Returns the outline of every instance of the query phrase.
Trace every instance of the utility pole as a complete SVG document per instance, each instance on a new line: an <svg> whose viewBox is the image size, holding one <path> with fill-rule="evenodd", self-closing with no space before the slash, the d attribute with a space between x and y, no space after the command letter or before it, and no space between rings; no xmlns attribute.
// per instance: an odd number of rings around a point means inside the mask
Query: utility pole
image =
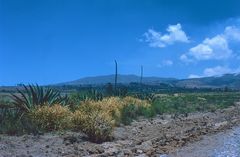
<svg viewBox="0 0 240 157"><path fill-rule="evenodd" d="M115 62L115 93L117 89L117 81L118 69L118 65L116 59Z"/></svg>
<svg viewBox="0 0 240 157"><path fill-rule="evenodd" d="M141 64L141 70L140 83L140 89L142 93L143 91L142 87L143 88L142 86L143 76L143 66Z"/></svg>

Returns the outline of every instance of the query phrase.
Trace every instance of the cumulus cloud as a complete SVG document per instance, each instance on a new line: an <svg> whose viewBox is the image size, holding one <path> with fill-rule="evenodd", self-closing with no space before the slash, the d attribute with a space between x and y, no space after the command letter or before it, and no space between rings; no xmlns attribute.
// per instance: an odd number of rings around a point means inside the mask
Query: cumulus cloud
<svg viewBox="0 0 240 157"><path fill-rule="evenodd" d="M192 59L199 60L208 60L212 59L219 60L226 59L232 56L232 51L229 46L229 42L234 41L240 41L240 30L238 27L234 26L229 26L225 28L224 33L220 34L217 35L211 38L207 38L204 40L199 44L189 49L189 51L181 56L180 59L185 62L186 62L189 60L194 60Z"/></svg>
<svg viewBox="0 0 240 157"><path fill-rule="evenodd" d="M189 40L186 34L182 29L181 23L180 25L179 23L175 25L169 25L167 29L166 30L168 33L162 35L161 32L158 32L153 29L149 29L145 34L144 32L144 41L148 43L150 47L160 47L158 48L167 47L165 46L170 45L176 42L180 42L187 43L189 42Z"/></svg>
<svg viewBox="0 0 240 157"><path fill-rule="evenodd" d="M240 41L240 28L239 28L235 26L229 26L225 28L224 34L227 39L230 40Z"/></svg>
<svg viewBox="0 0 240 157"><path fill-rule="evenodd" d="M203 73L204 76L217 76L228 73L232 73L235 71L227 67L217 66L215 66L217 67L210 68L206 68Z"/></svg>
<svg viewBox="0 0 240 157"><path fill-rule="evenodd" d="M172 66L173 65L173 61L171 60L163 60L162 63L157 65L157 67L162 68L160 67L168 66Z"/></svg>
<svg viewBox="0 0 240 157"><path fill-rule="evenodd" d="M229 67L219 66L215 66L217 67L207 68L204 70L202 75L197 75L193 74L189 75L189 78L196 78L205 77L216 76L220 76L224 74L231 73L236 73L240 72L240 69L239 68L235 69L227 68Z"/></svg>
<svg viewBox="0 0 240 157"><path fill-rule="evenodd" d="M218 35L214 37L209 39L210 38L207 38L200 44L190 49L188 54L198 60L202 60L217 59L225 59L230 57L232 53L232 51L233 50L229 49L228 42L223 36L219 35Z"/></svg>
<svg viewBox="0 0 240 157"><path fill-rule="evenodd" d="M190 63L195 61L191 59L185 54L183 54L180 56L180 60L186 63Z"/></svg>

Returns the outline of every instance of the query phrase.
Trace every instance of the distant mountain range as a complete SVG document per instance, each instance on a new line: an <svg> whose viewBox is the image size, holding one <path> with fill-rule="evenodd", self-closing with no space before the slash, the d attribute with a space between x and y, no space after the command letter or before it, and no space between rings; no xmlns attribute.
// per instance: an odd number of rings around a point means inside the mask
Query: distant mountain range
<svg viewBox="0 0 240 157"><path fill-rule="evenodd" d="M205 77L201 78L185 79L168 78L154 77L143 77L143 83L145 84L156 85L162 83L169 84L172 86L180 87L193 88L222 88L227 86L227 87L236 89L240 89L240 74L226 74L221 76ZM56 85L102 85L108 83L114 83L114 79L115 75L105 75L103 76L87 77L72 81L58 84ZM118 75L118 83L125 84L127 84L135 82L139 83L140 81L140 77L135 75Z"/></svg>
<svg viewBox="0 0 240 157"><path fill-rule="evenodd" d="M105 75L103 76L87 77L72 81L58 84L61 85L90 85L88 84L95 85L99 85L109 83L114 83L115 77L115 75ZM177 81L177 79L173 78L169 78L151 77L144 77L142 81L143 81L144 84L151 84L168 83L172 81ZM123 84L127 84L135 82L139 83L140 81L140 76L134 75L118 75L117 80L118 78L117 82Z"/></svg>
<svg viewBox="0 0 240 157"><path fill-rule="evenodd" d="M196 87L201 88L220 88L227 87L235 89L240 89L240 74L224 74L226 75L218 76L208 77L198 78L190 79L178 80L175 85L177 86L184 87L192 88Z"/></svg>

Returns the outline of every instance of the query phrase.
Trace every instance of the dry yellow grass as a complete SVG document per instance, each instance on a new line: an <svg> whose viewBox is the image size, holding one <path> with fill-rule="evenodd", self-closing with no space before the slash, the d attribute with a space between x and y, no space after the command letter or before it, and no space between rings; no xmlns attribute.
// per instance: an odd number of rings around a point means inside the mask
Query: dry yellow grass
<svg viewBox="0 0 240 157"><path fill-rule="evenodd" d="M99 101L94 101L90 100L83 102L82 103L79 108L78 110L85 111L87 114L87 112L100 111L105 113L112 117L113 121L114 119L114 124L117 125L120 123L121 115L121 111L125 106L130 105L134 105L137 107L143 107L147 108L151 106L150 105L147 101L138 99L137 98L129 97L122 98L116 97L111 97L109 98L104 98L103 100Z"/></svg>
<svg viewBox="0 0 240 157"><path fill-rule="evenodd" d="M81 103L79 107L75 112L71 112L68 108L57 104L52 106L42 106L35 109L30 112L29 115L33 122L35 124L41 129L46 131L61 130L68 128L72 128L82 131L87 134L90 139L95 142L101 142L106 140L110 138L113 130L114 126L119 124L121 120L121 112L124 107L130 105L134 105L138 108L139 107L150 107L150 104L146 101L145 101L131 97L120 98L118 97L111 97L109 98L105 98L100 101L96 101L88 100Z"/></svg>
<svg viewBox="0 0 240 157"><path fill-rule="evenodd" d="M74 112L72 117L72 121L74 125L75 129L80 130L86 134L87 136L88 134L89 139L94 142L102 142L107 140L111 138L112 133L113 129L113 122L114 124L112 117L106 112L104 112L100 110L93 110L93 108L88 108L88 110L81 109Z"/></svg>
<svg viewBox="0 0 240 157"><path fill-rule="evenodd" d="M45 106L39 107L31 111L28 115L35 125L37 125L37 127L46 131L61 130L68 128L71 128L71 120L72 114L67 107L64 107L58 104L51 106Z"/></svg>

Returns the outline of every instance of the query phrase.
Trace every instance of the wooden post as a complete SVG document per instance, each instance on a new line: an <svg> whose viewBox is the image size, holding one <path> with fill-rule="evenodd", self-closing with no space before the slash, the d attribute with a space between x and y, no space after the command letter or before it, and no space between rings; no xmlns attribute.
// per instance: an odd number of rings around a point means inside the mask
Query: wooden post
<svg viewBox="0 0 240 157"><path fill-rule="evenodd" d="M118 65L116 59L115 62L115 93L117 89L117 80L118 70L118 66L117 68Z"/></svg>

